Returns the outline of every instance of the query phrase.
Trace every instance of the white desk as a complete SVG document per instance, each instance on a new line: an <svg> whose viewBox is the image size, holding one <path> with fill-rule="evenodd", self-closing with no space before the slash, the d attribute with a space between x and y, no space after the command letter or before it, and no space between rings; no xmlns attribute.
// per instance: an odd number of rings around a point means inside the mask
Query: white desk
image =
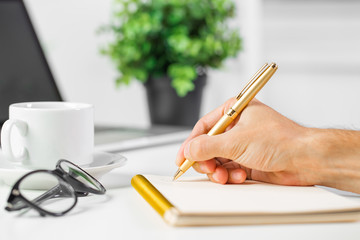
<svg viewBox="0 0 360 240"><path fill-rule="evenodd" d="M145 149L123 153L128 159L127 165L113 171L101 179L108 190L106 196L91 196L79 199L77 206L69 213L62 217L41 217L36 214L28 213L22 216L17 213L8 213L3 208L10 190L8 186L0 185L0 240L35 239L82 239L86 240L97 239L187 239L217 239L233 238L240 239L328 239L355 239L360 240L360 222L352 223L278 225L242 226L210 227L190 227L176 228L166 225L161 218L136 192L130 185L130 180L133 175L140 173L171 175L176 171L174 160L179 145L170 145L161 147ZM192 171L186 174L197 174ZM360 201L360 197L355 199Z"/></svg>

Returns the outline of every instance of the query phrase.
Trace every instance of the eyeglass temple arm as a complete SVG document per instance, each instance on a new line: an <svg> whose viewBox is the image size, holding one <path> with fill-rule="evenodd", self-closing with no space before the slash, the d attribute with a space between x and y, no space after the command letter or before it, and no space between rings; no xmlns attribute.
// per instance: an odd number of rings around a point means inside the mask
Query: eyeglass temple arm
<svg viewBox="0 0 360 240"><path fill-rule="evenodd" d="M63 196L61 190L63 189L61 184L57 184L57 185L47 191L41 195L31 201L31 202L35 204L39 204L46 200ZM13 210L11 211L20 210L24 208L29 207L26 203L17 199L13 199L15 200L12 203L12 207L9 209Z"/></svg>

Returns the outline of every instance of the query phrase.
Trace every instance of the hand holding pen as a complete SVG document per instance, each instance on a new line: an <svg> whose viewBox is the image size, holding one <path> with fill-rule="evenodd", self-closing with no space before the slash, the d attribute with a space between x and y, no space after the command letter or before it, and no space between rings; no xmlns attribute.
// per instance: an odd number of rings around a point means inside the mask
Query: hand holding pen
<svg viewBox="0 0 360 240"><path fill-rule="evenodd" d="M285 117L259 101L255 99L251 101L241 114L240 118L236 119L228 128L225 133L214 136L209 136L205 134L213 125L234 102L234 99L230 99L225 103L199 120L188 139L181 146L176 159L176 163L179 167L185 158L195 162L193 168L198 172L207 175L211 181L222 184L229 183L243 183L246 179L250 179L279 184L292 185L312 185L314 178L319 175L308 169L299 167L290 160L297 158L303 162L300 158L304 157L306 154L298 144L299 136L302 136L304 128Z"/></svg>
<svg viewBox="0 0 360 240"><path fill-rule="evenodd" d="M236 96L236 100L232 106L225 111L216 123L214 121L211 128L207 133L208 136L213 136L224 132L234 120L236 120L238 116L243 110L262 88L269 80L278 68L276 63L269 64L271 65L266 64L260 68L245 86L241 92ZM178 178L190 168L195 162L194 160L184 159L174 177L174 181Z"/></svg>
<svg viewBox="0 0 360 240"><path fill-rule="evenodd" d="M208 134L211 130L219 121L239 100L239 95L245 91L249 91L248 88L259 76L259 72L263 71L264 66L249 82L241 93L235 98L231 98L221 106L206 115L198 121L189 137L185 141L182 145L177 155L176 164L180 166L184 165L185 159L192 162L193 168L200 173L207 174L210 180L214 182L223 184L228 183L242 183L247 179L251 179L282 184L304 184L298 177L306 174L306 170L302 171L289 163L288 161L292 154L298 154L293 150L296 148L289 148L298 134L302 134L303 128L262 103L255 99L248 103L241 111L241 116L237 117L226 126L223 134L216 134L211 136ZM307 179L311 182L311 177Z"/></svg>
<svg viewBox="0 0 360 240"><path fill-rule="evenodd" d="M352 130L311 128L302 126L285 117L256 99L252 100L236 119L226 128L224 133L212 136L206 134L239 99L231 98L221 106L199 120L191 134L182 145L177 155L176 164L180 167L184 165L185 159L194 163L193 168L200 173L206 174L211 181L222 184L229 183L243 183L246 179L250 179L284 185L321 185L342 190L360 193L360 167L359 163L360 151L360 131Z"/></svg>

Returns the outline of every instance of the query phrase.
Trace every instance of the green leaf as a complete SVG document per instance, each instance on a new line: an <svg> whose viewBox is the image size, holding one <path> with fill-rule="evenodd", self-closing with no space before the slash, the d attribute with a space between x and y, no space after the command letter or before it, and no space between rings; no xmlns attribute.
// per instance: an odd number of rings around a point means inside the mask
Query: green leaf
<svg viewBox="0 0 360 240"><path fill-rule="evenodd" d="M156 59L153 57L151 57L147 60L146 60L145 64L145 68L148 70L154 69L156 65Z"/></svg>
<svg viewBox="0 0 360 240"><path fill-rule="evenodd" d="M195 86L193 82L188 80L189 79L175 78L177 79L173 79L171 84L175 89L178 95L178 96L183 97L187 95L187 93L193 90L194 90Z"/></svg>
<svg viewBox="0 0 360 240"><path fill-rule="evenodd" d="M118 87L122 84L129 85L131 81L131 77L128 75L122 75L122 76L117 78L116 81L116 86Z"/></svg>
<svg viewBox="0 0 360 240"><path fill-rule="evenodd" d="M190 44L189 39L186 35L176 34L174 35L169 36L168 41L167 41L169 45L175 52L179 53L183 53L187 51L189 44Z"/></svg>
<svg viewBox="0 0 360 240"><path fill-rule="evenodd" d="M145 82L147 78L147 74L145 70L141 69L134 69L133 71L133 75L134 75L136 79L142 82Z"/></svg>
<svg viewBox="0 0 360 240"><path fill-rule="evenodd" d="M173 64L169 66L169 68L168 73L171 78L176 79L184 79L190 81L194 80L196 77L196 70L194 66L185 65L179 64Z"/></svg>
<svg viewBox="0 0 360 240"><path fill-rule="evenodd" d="M170 25L175 25L181 22L186 16L185 9L182 7L175 7L177 8L173 8L170 14L168 15L167 20Z"/></svg>

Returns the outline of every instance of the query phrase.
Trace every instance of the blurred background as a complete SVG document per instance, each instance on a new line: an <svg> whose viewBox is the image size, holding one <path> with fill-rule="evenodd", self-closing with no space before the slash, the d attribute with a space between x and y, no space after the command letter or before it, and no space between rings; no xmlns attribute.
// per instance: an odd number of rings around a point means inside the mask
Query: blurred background
<svg viewBox="0 0 360 240"><path fill-rule="evenodd" d="M279 70L260 94L258 98L284 115L301 124L308 126L359 129L360 125L360 13L360 1L351 0L237 0L237 18L230 23L239 28L243 43L243 49L236 59L228 59L223 68L210 71L201 106L201 115L205 114L224 102L228 98L236 95L254 72L266 62L276 62L279 66ZM91 103L95 105L95 122L101 124L111 124L145 127L150 125L145 90L139 82L134 82L128 87L115 88L116 70L108 57L101 55L99 50L107 41L104 36L99 36L96 32L100 26L110 22L112 0L26 0L25 1L55 78L65 100Z"/></svg>

